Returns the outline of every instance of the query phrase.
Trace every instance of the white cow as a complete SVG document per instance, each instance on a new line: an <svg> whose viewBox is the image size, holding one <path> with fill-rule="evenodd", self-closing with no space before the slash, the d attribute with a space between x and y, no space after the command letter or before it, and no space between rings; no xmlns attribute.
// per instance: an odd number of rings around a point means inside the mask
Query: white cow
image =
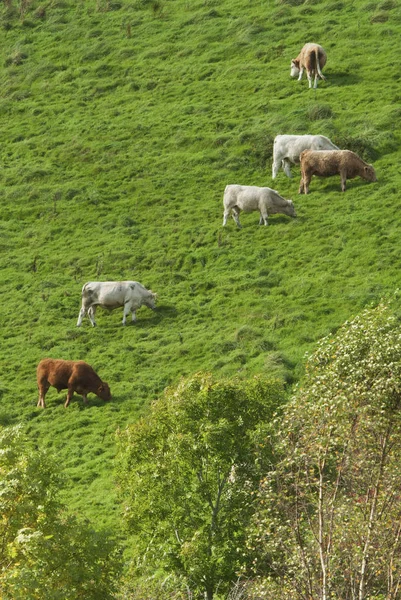
<svg viewBox="0 0 401 600"><path fill-rule="evenodd" d="M87 312L92 325L96 325L95 318L95 314L97 306L101 306L108 309L112 309L123 306L124 308L122 324L125 325L128 314L132 311L132 321L136 321L136 310L144 305L154 310L155 308L156 294L151 291L146 289L143 285L135 281L120 281L116 282L110 281L108 282L89 282L85 284L82 289L82 304L77 322L77 326L81 326L83 318Z"/></svg>
<svg viewBox="0 0 401 600"><path fill-rule="evenodd" d="M238 227L241 228L239 220L239 214L241 210L246 212L255 211L260 211L260 219L259 224L268 225L268 215L273 214L280 213L295 217L296 213L292 201L281 197L278 192L267 187L232 185L227 185L225 189L223 198L224 210L223 226L226 225L230 211Z"/></svg>
<svg viewBox="0 0 401 600"><path fill-rule="evenodd" d="M321 135L277 135L274 140L273 153L272 178L275 178L281 166L288 177L292 177L291 168L291 164L300 164L299 158L302 151L307 149L316 150L336 150L340 149L325 136Z"/></svg>

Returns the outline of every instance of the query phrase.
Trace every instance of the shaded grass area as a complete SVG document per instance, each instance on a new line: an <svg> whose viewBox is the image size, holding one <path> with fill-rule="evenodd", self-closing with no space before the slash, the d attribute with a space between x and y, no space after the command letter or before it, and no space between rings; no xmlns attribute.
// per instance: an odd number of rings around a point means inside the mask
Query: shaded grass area
<svg viewBox="0 0 401 600"><path fill-rule="evenodd" d="M71 481L66 498L71 507L105 527L118 527L119 521L112 473L115 429L137 418L168 384L201 369L224 375L276 374L291 386L302 374L304 356L319 338L400 285L399 153L400 127L398 56L395 42L401 31L401 11L396 3L297 1L244 2L240 0L96 2L53 1L47 6L32 1L24 13L19 2L12 2L12 10L1 7L0 124L0 260L1 278L0 423L6 425L22 420L32 438L58 456ZM375 165L379 182L350 181L346 194L340 192L339 176L324 180L312 179L310 196L298 196L298 168L290 180L282 172L271 182L272 143L277 133L321 133ZM106 405L92 395L86 407L77 396L67 411L62 406L65 395L49 390L47 411L36 409L35 365L44 356L87 360L110 385L114 400ZM96 330L86 320L80 330L76 328L82 286L86 280L135 279L159 294L158 311L139 310L137 324L121 328L122 311L98 312ZM298 219L273 215L268 228L258 226L257 214L241 215L243 229L239 232L232 221L222 229L222 195L227 183L270 185L295 203ZM327 79L315 91L289 77L289 63L306 41L319 41L328 52Z"/></svg>

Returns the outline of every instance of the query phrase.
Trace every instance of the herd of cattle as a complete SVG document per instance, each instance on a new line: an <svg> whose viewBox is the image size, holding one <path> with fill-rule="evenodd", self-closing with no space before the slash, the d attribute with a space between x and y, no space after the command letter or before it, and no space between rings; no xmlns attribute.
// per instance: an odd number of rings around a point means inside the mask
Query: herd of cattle
<svg viewBox="0 0 401 600"><path fill-rule="evenodd" d="M370 182L376 181L376 175L373 166L368 164L352 151L340 149L323 135L277 135L274 140L273 153L272 178L276 177L281 167L288 177L292 177L291 164L300 164L301 176L299 193L307 194L312 176L326 177L340 174L342 192L346 190L346 180L359 176ZM37 381L39 392L38 406L45 408L45 397L50 385L58 390L68 389L65 407L69 405L74 392L80 394L87 403L87 393L93 393L105 401L111 400L110 386L101 380L90 365L82 361L74 361L45 358L37 366ZM87 314L92 326L96 326L95 317L96 308L100 306L111 309L123 306L123 316L122 325L126 324L127 315L132 312L132 321L136 321L136 310L144 305L154 310L156 305L156 294L135 281L121 281L117 282L87 282L82 289L82 303L76 326L81 326L83 318ZM238 227L241 227L238 214L242 211L260 211L260 224L268 225L268 215L281 213L295 218L296 212L292 201L284 198L276 191L268 187L233 185L227 185L224 192L224 210L223 227L231 213ZM326 79L321 72L328 58L322 47L311 43L305 45L296 59L291 61L291 76L298 76L299 81L306 69L310 89L313 77L315 89L318 79Z"/></svg>
<svg viewBox="0 0 401 600"><path fill-rule="evenodd" d="M346 180L359 176L369 182L377 181L374 167L366 163L356 154L349 150L341 150L326 137L322 135L277 135L274 140L273 153L272 178L275 179L281 167L288 177L292 177L291 165L300 163L301 177L299 188L299 193L309 194L309 185L313 175L324 177L340 175L342 192L346 190ZM224 209L223 226L225 226L231 213L238 227L242 227L238 217L241 211L260 211L260 224L268 225L267 217L272 214L280 213L295 217L296 212L292 201L284 198L276 191L268 187L245 186L239 185L226 185L223 199ZM314 77L314 88L316 88L318 79L325 79L322 73L322 69L326 63L327 57L323 48L319 44L307 43L302 49L297 58L291 61L291 76L297 76L300 81L306 69L310 89Z"/></svg>

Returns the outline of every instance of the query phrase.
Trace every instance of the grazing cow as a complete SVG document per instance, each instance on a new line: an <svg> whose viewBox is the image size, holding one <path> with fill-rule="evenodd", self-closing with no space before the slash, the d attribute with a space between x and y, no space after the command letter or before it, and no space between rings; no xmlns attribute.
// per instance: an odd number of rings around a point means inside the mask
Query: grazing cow
<svg viewBox="0 0 401 600"><path fill-rule="evenodd" d="M239 220L239 214L241 210L246 212L255 211L260 211L260 219L259 224L268 225L268 215L279 213L294 217L296 216L295 208L291 200L288 200L279 195L278 192L267 187L246 186L236 185L227 185L225 189L223 202L224 206L224 211L223 226L226 225L230 211L238 227L241 228Z"/></svg>
<svg viewBox="0 0 401 600"><path fill-rule="evenodd" d="M144 305L155 311L156 294L151 291L146 289L143 285L135 281L120 281L116 282L89 282L85 284L82 289L82 304L77 322L77 326L81 326L83 318L87 312L92 325L96 325L95 318L95 314L97 306L101 306L105 308L112 309L119 307L124 307L122 324L125 325L128 314L132 311L132 321L136 321L136 310Z"/></svg>
<svg viewBox="0 0 401 600"><path fill-rule="evenodd" d="M291 164L299 164L299 157L302 151L306 149L319 150L338 150L338 147L330 141L330 139L322 135L277 135L274 140L273 151L272 178L275 178L281 166L288 177L292 177L291 168Z"/></svg>
<svg viewBox="0 0 401 600"><path fill-rule="evenodd" d="M359 176L368 181L373 182L377 181L376 175L373 166L366 163L356 154L352 151L346 150L318 151L306 150L301 153L300 159L301 171L301 178L299 192L309 193L309 184L313 175L323 177L327 177L339 174L341 179L341 190L345 192L347 178L351 179Z"/></svg>
<svg viewBox="0 0 401 600"><path fill-rule="evenodd" d="M326 63L327 57L325 50L320 45L313 43L306 43L297 57L291 61L291 77L295 77L298 76L298 80L301 80L305 69L306 69L310 89L312 86L312 79L314 76L314 88L317 88L317 82L318 78L325 80L321 70Z"/></svg>
<svg viewBox="0 0 401 600"><path fill-rule="evenodd" d="M84 402L87 403L87 394L91 392L95 394L100 398L106 401L112 400L109 385L101 380L92 367L83 361L77 361L47 358L40 361L37 368L37 381L39 392L39 398L37 406L45 407L45 396L50 386L55 387L59 393L63 388L68 390L66 401L64 406L67 407L75 392L82 395Z"/></svg>

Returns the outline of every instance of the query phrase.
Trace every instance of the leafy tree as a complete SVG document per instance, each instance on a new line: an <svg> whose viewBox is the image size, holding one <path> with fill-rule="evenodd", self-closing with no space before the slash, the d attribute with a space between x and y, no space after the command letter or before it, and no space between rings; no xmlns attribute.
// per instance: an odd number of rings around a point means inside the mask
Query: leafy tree
<svg viewBox="0 0 401 600"><path fill-rule="evenodd" d="M382 302L377 308L364 311L361 315L343 326L335 337L324 339L307 363L305 380L285 410L283 418L277 425L277 462L275 470L267 475L262 484L259 496L259 503L248 544L255 554L254 569L262 578L256 588L262 594L279 599L379 599L394 600L401 597L401 346L400 323L388 306Z"/></svg>
<svg viewBox="0 0 401 600"><path fill-rule="evenodd" d="M58 497L62 479L57 473L57 467L51 458L42 451L33 449L27 442L20 427L0 429L0 595L3 600L76 600L80 598L84 600L106 600L113 597L113 580L118 563L113 552L114 546L104 535L95 533L88 525L67 514Z"/></svg>
<svg viewBox="0 0 401 600"><path fill-rule="evenodd" d="M266 439L272 414L283 399L282 385L278 382L255 378L250 381L214 381L210 375L200 374L182 381L176 389L168 389L163 397L152 405L149 415L119 434L119 481L124 499L127 523L135 541L135 548L132 566L132 577L143 577L157 573L172 574L182 579L197 597L213 598L217 589L223 593L235 579L235 572L245 560L244 544L245 528L252 512L254 499L261 473L267 470L271 451Z"/></svg>

